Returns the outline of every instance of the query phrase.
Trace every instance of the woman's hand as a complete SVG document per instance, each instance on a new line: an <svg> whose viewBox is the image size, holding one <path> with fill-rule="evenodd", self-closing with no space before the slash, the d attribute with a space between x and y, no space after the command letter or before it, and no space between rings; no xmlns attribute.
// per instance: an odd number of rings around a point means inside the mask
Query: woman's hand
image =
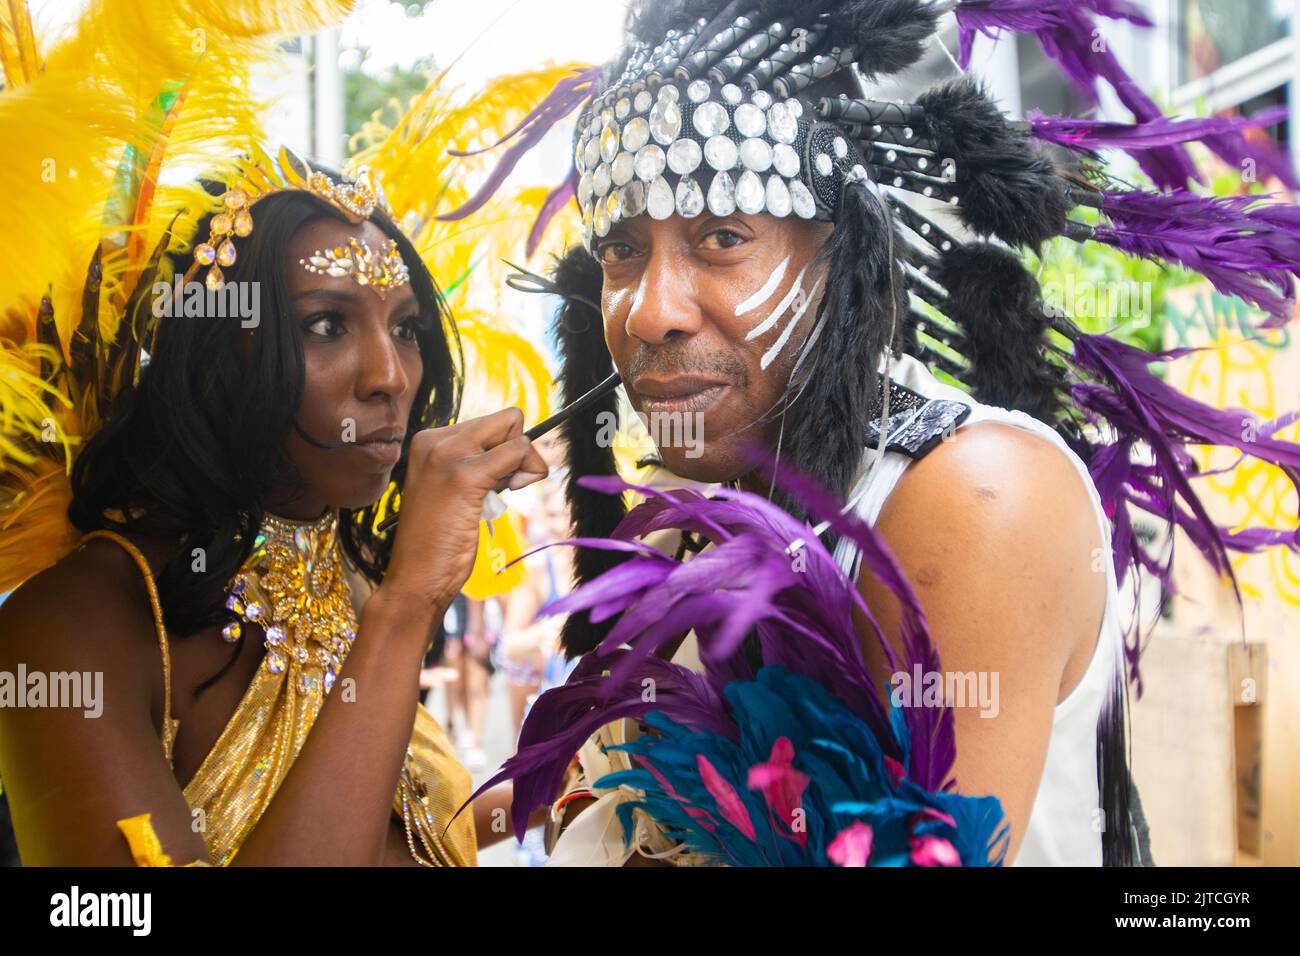
<svg viewBox="0 0 1300 956"><path fill-rule="evenodd" d="M396 539L385 579L371 600L398 601L407 608L430 614L432 621L437 621L471 574L477 550L480 520L484 499L489 491L522 488L548 475L548 467L523 432L524 416L518 408L508 408L490 415L444 427L422 430L411 439Z"/></svg>

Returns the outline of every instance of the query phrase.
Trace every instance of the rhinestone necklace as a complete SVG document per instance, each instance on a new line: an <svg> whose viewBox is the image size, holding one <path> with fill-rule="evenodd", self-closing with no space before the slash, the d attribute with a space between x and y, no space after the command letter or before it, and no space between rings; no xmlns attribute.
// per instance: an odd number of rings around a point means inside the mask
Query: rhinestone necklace
<svg viewBox="0 0 1300 956"><path fill-rule="evenodd" d="M293 522L267 513L254 540L254 549L228 588L226 607L246 622L259 624L265 631L266 654L261 666L277 675L288 669L303 692L329 692L356 636L356 620L337 535L337 512L332 510L314 522ZM221 636L230 643L239 640L242 625L237 620L224 626Z"/></svg>

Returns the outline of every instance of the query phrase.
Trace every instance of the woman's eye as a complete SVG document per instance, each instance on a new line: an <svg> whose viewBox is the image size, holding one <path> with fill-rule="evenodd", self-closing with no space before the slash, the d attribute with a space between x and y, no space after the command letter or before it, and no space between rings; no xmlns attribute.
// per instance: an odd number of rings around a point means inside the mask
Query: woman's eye
<svg viewBox="0 0 1300 956"><path fill-rule="evenodd" d="M394 331L398 338L408 341L417 341L417 332L429 324L419 317L413 317L402 321L395 326Z"/></svg>
<svg viewBox="0 0 1300 956"><path fill-rule="evenodd" d="M704 240L704 244L707 248L722 249L732 248L744 242L746 238L733 230L725 229L719 229L708 234Z"/></svg>
<svg viewBox="0 0 1300 956"><path fill-rule="evenodd" d="M634 254L632 247L627 242L609 242L598 247L597 254L599 261L604 264L610 264L620 262Z"/></svg>
<svg viewBox="0 0 1300 956"><path fill-rule="evenodd" d="M317 314L307 319L303 324L303 329L308 333L325 337L333 337L341 328L343 324L343 317L338 312L326 312Z"/></svg>

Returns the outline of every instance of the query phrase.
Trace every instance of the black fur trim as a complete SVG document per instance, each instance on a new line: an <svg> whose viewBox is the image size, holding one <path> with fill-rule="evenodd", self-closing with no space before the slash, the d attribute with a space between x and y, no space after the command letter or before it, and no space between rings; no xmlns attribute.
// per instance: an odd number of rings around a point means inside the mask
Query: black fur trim
<svg viewBox="0 0 1300 956"><path fill-rule="evenodd" d="M575 399L596 386L613 371L613 362L605 344L602 316L580 299L599 304L603 280L602 268L584 247L574 246L558 261L552 277L565 302L554 321L561 361L559 379L565 403ZM617 392L613 392L579 415L569 418L560 427L567 449L568 480L566 495L573 521L573 534L580 537L607 537L626 513L622 498L585 489L575 480L582 475L611 475L617 471L612 447L601 447L597 441L601 413L617 414ZM563 625L561 642L570 658L593 649L612 626L612 620L593 625L585 612L570 614ZM579 547L574 554L575 584L587 583L626 559L621 553Z"/></svg>
<svg viewBox="0 0 1300 956"><path fill-rule="evenodd" d="M829 41L833 45L858 47L859 65L869 81L881 74L890 75L909 68L922 57L927 40L936 30L938 15L924 0L848 0L830 15Z"/></svg>
<svg viewBox="0 0 1300 956"><path fill-rule="evenodd" d="M1061 393L1068 385L1064 368L1048 359L1050 318L1042 301L1040 285L1013 253L987 243L971 243L956 246L932 266L931 275L949 294L944 313L963 328L962 352L971 363L963 378L976 400L990 405L1019 410L1056 427L1062 410Z"/></svg>
<svg viewBox="0 0 1300 956"><path fill-rule="evenodd" d="M1035 248L1063 232L1071 205L1066 183L1050 160L1036 150L1027 136L1012 131L996 104L974 78L964 77L938 85L921 95L916 102L925 112L924 127L937 155L956 161L955 189L960 199L959 213L968 226L980 236L995 235L1010 244Z"/></svg>

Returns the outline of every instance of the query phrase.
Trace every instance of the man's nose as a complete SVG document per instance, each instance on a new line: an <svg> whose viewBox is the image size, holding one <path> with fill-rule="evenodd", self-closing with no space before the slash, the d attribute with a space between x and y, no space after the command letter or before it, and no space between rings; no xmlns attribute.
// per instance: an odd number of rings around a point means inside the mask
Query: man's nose
<svg viewBox="0 0 1300 956"><path fill-rule="evenodd" d="M682 268L667 255L652 252L633 295L625 323L626 334L651 345L660 345L674 337L694 335L699 331L702 319L696 296L696 289L690 270Z"/></svg>

